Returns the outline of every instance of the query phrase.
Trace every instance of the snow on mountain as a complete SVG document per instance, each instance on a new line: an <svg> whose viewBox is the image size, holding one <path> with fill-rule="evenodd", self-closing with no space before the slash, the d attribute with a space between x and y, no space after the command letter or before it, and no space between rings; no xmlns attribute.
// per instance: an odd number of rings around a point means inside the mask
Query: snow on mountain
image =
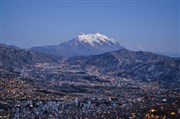
<svg viewBox="0 0 180 119"><path fill-rule="evenodd" d="M45 53L50 54L67 57L78 56L83 56L94 55L101 54L107 52L118 50L123 48L118 42L117 40L110 38L104 35L99 33L93 34L87 34L81 33L81 34L71 40L64 42L59 45L49 46L37 47L33 47L32 50L33 50Z"/></svg>
<svg viewBox="0 0 180 119"><path fill-rule="evenodd" d="M108 43L106 44L112 45L108 42L117 43L117 40L111 39L113 38L108 38L108 37L104 35L99 33L93 34L87 34L81 33L83 34L78 35L77 39L78 41L88 43L93 46L96 45L93 43L96 43L100 45L104 45L100 42Z"/></svg>

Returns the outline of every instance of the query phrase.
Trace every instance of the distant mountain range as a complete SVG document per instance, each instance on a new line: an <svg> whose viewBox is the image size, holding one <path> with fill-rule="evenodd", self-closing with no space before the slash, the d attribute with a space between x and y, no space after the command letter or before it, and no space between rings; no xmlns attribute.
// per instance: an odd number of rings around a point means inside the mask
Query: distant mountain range
<svg viewBox="0 0 180 119"><path fill-rule="evenodd" d="M50 55L29 50L25 50L14 47L10 47L5 45L1 45L0 50L0 73L1 77L18 77L26 76L30 77L35 80L36 79L47 80L45 79L52 80L61 80L61 76L64 79L73 81L86 80L89 75L98 77L92 80L98 80L102 78L102 75L110 76L112 78L116 77L129 79L136 80L140 80L146 82L152 82L156 81L163 85L168 86L174 86L178 87L180 84L180 58L173 58L161 55L154 54L150 52L145 52L141 51L137 52L127 50L127 49L123 48L117 51L114 51L98 55L85 56L81 56L66 58ZM72 72L82 72L77 77L77 73ZM35 65L39 65L40 62L40 69ZM51 66L51 70L47 71L47 67L49 69ZM54 73L58 71L60 73ZM106 80L111 80L110 78Z"/></svg>
<svg viewBox="0 0 180 119"><path fill-rule="evenodd" d="M50 46L34 47L31 48L32 50L45 53L48 54L56 55L66 57L79 56L83 56L94 55L101 54L107 52L118 50L123 48L118 42L118 41L108 37L99 33L93 34L85 34L83 33L81 34L69 41L62 43L59 45Z"/></svg>

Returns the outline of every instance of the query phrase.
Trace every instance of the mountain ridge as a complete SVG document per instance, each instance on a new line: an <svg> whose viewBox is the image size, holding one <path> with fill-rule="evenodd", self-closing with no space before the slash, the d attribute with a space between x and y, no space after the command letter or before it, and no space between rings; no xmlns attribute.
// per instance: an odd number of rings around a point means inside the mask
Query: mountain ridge
<svg viewBox="0 0 180 119"><path fill-rule="evenodd" d="M173 81L177 83L172 84L178 86L180 83L180 68L179 70L180 64L180 58L174 58L166 56L155 54L150 52L136 51L132 51L125 49L120 49L122 50L114 51L98 55L91 56L85 57L73 57L68 59L70 64L71 65L75 65L74 64L81 67L88 72L90 66L94 68L92 69L103 74L109 74L114 76L128 78L136 80L149 81L149 80L153 81L157 81L162 83L166 85L171 85Z"/></svg>
<svg viewBox="0 0 180 119"><path fill-rule="evenodd" d="M36 52L29 50L25 50L17 48L1 46L1 56L0 61L1 77L6 76L4 77L11 76L14 71L16 75L17 71L19 75L23 75L24 69L27 74L32 75L31 77L36 79L37 77L43 80L49 79L54 80L61 80L63 76L66 80L76 80L78 81L80 77L82 77L81 81L82 80L86 80L82 76L76 76L77 74L72 72L79 72L84 74L82 75L101 77L100 75L104 75L114 77L125 78L135 80L139 80L147 82L151 82L158 81L160 84L168 86L174 86L178 87L180 83L180 58L174 58L166 56L155 54L150 52L136 51L131 51L124 48L119 50L105 53L104 54L87 56L79 56L67 58L58 57ZM51 72L47 72L45 68L50 69L48 68L52 67ZM41 74L43 77L39 76L39 73L44 73L45 77ZM59 72L60 69L60 74L54 72ZM40 70L38 67L41 66ZM71 73L68 71L72 71ZM32 69L34 70L27 70ZM97 79L92 79L95 80ZM109 80L111 79L106 79Z"/></svg>

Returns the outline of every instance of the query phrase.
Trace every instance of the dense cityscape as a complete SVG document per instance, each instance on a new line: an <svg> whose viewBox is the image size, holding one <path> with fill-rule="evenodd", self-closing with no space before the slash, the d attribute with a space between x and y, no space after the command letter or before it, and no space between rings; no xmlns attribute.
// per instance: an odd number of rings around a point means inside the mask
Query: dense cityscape
<svg viewBox="0 0 180 119"><path fill-rule="evenodd" d="M46 118L79 119L91 118L104 119L137 119L141 118L150 119L176 119L180 118L180 98L179 89L168 89L168 90L161 88L154 84L147 84L140 82L136 85L132 83L134 81L124 81L120 82L118 86L104 86L105 84L93 86L73 83L74 85L66 83L65 90L57 93L57 91L43 88L40 89L39 87L33 88L24 81L12 80L7 79L2 82L0 87L1 89L0 98L1 96L0 107L0 119L17 118L22 118L20 119L29 118ZM72 91L71 87L76 87L74 86L84 87L80 90L87 89L87 92ZM127 85L131 83L133 85Z"/></svg>
<svg viewBox="0 0 180 119"><path fill-rule="evenodd" d="M180 119L180 99L179 78L180 74L179 65L180 67L179 59L174 59L149 53L138 52L134 52L126 50L120 50L112 53L88 57L63 58L39 53L7 46L1 46L0 79L0 119L81 119ZM143 57L148 54L148 59Z"/></svg>

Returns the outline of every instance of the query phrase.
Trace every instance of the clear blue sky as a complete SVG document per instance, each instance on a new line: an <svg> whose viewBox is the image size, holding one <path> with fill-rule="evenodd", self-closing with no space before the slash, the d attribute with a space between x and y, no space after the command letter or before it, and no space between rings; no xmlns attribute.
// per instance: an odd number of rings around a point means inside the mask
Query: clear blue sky
<svg viewBox="0 0 180 119"><path fill-rule="evenodd" d="M137 1L129 0L84 0L86 1L80 0L34 0L1 0L1 43L18 46L24 48L29 48L33 46L51 45L55 45L59 44L64 41L70 40L81 32L88 33L94 33L98 32L104 34L108 36L116 39L125 47L132 50L142 50L160 52L167 52L176 53L180 52L180 30L179 32L180 25L179 23L180 19L180 2L177 0L135 0Z"/></svg>

